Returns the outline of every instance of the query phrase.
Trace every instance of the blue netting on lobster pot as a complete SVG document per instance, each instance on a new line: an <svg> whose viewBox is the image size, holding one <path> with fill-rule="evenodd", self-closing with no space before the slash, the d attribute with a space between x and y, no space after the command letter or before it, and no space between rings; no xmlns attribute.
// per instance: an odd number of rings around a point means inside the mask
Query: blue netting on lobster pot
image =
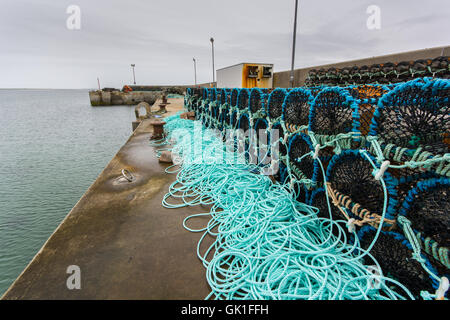
<svg viewBox="0 0 450 320"><path fill-rule="evenodd" d="M202 88L202 98L205 100L209 98L210 92L209 94L210 89L206 88Z"/></svg>
<svg viewBox="0 0 450 320"><path fill-rule="evenodd" d="M216 88L212 88L211 90L210 88L209 97L210 101L216 101L217 90Z"/></svg>
<svg viewBox="0 0 450 320"><path fill-rule="evenodd" d="M230 103L231 107L236 107L237 109L238 98L240 90L240 89L235 88L231 90Z"/></svg>
<svg viewBox="0 0 450 320"><path fill-rule="evenodd" d="M374 112L378 103L381 97L390 90L388 87L380 85L361 85L359 86L351 86L346 88L355 99L360 100L358 107L359 119L359 130L362 136L366 136L368 135Z"/></svg>
<svg viewBox="0 0 450 320"><path fill-rule="evenodd" d="M265 101L267 98L267 93L266 93L261 89L257 88L253 88L250 92L249 103L249 111L252 115L253 116L257 114L262 117L265 113Z"/></svg>
<svg viewBox="0 0 450 320"><path fill-rule="evenodd" d="M384 275L394 278L407 287L416 298L420 298L420 292L425 290L431 292L435 291L439 285L438 281L429 275L418 261L413 258L413 251L409 241L400 233L388 231L382 231L379 235L370 251L370 253L378 262ZM358 235L362 249L367 249L371 244L376 234L376 229L371 226L364 226L359 230ZM425 262L426 267L436 275L438 272L423 253L421 257ZM373 260L366 256L363 259L366 264L372 264Z"/></svg>
<svg viewBox="0 0 450 320"><path fill-rule="evenodd" d="M250 92L248 89L244 88L240 90L238 97L237 106L239 110L248 110Z"/></svg>
<svg viewBox="0 0 450 320"><path fill-rule="evenodd" d="M380 143L384 156L388 159L400 163L413 159L418 160L428 159L436 155L442 155L450 152L450 121L448 121L450 110L449 98L450 94L450 80L423 78L400 84L381 98L372 120L369 136L376 138L376 143Z"/></svg>
<svg viewBox="0 0 450 320"><path fill-rule="evenodd" d="M346 150L332 157L328 165L326 174L327 188L329 194L333 200L333 203L340 212L343 218L352 218L356 220L356 225L368 224L376 226L378 225L385 209L385 217L383 226L391 230L395 225L395 221L396 215L395 208L398 203L394 180L390 174L386 172L383 177L386 187L385 191L380 180L375 180L373 173L375 168L371 165L376 163L375 159L367 153L363 154L356 150Z"/></svg>
<svg viewBox="0 0 450 320"><path fill-rule="evenodd" d="M450 246L450 204L449 200L450 192L450 178L434 178L418 182L416 186L409 192L398 214L405 217L411 222L411 226L421 247L427 254L435 259L441 266L446 268L446 273L450 268L448 249Z"/></svg>
<svg viewBox="0 0 450 320"><path fill-rule="evenodd" d="M215 88L214 91L215 89L215 100L218 105L222 104L221 103L221 101L222 89Z"/></svg>
<svg viewBox="0 0 450 320"><path fill-rule="evenodd" d="M311 105L313 98L310 91L306 89L301 88L297 88L290 91L286 96L283 103L282 108L283 119L286 123L288 130L292 132L298 129L303 126L307 128L309 121L309 114Z"/></svg>
<svg viewBox="0 0 450 320"><path fill-rule="evenodd" d="M266 112L271 120L274 121L278 119L282 116L283 108L283 104L285 97L287 94L287 90L285 89L277 88L271 92L269 96L267 105Z"/></svg>

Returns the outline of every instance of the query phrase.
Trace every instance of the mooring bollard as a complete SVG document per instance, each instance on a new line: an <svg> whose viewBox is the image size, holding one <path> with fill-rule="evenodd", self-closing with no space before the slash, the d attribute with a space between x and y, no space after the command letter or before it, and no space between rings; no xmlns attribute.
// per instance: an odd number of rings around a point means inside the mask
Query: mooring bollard
<svg viewBox="0 0 450 320"><path fill-rule="evenodd" d="M166 122L159 120L155 119L150 121L150 125L152 125L153 129L153 133L151 139L153 140L162 139L164 136L164 130L163 126L167 123Z"/></svg>

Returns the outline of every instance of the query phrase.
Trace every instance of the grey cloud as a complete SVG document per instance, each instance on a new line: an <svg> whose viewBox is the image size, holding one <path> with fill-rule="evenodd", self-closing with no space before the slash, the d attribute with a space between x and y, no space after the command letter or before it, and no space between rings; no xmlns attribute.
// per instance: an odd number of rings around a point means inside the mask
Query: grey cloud
<svg viewBox="0 0 450 320"><path fill-rule="evenodd" d="M43 87L64 88L95 87L97 75L101 80L103 86L119 87L131 81L130 63L135 63L138 82L144 84L193 84L192 57L196 57L198 64L198 80L203 83L211 80L211 49L209 41L210 36L215 36L216 62L217 68L245 61L274 63L276 72L289 69L292 36L293 0L276 1L270 0L233 0L223 1L213 0L179 1L155 0L150 1L86 0L5 0L0 13L0 35L3 44L0 51L0 87ZM442 30L449 30L448 14L450 9L450 2L443 0L414 1L362 0L321 1L301 0L297 44L296 67L310 66L397 52L450 44L450 35ZM68 31L65 26L67 15L64 10L71 4L80 5L82 12L82 29L78 31ZM366 7L372 4L380 5L382 17L382 30L371 31L366 28Z"/></svg>

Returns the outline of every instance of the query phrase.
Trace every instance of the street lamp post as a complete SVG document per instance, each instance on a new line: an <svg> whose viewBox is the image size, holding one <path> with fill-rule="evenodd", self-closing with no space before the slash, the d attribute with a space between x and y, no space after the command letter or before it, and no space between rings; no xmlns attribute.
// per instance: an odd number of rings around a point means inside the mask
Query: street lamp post
<svg viewBox="0 0 450 320"><path fill-rule="evenodd" d="M298 0L295 0L295 14L294 23L293 38L292 57L291 67L290 80L291 87L294 87L294 73L295 53L296 43L297 23L297 18L298 4Z"/></svg>
<svg viewBox="0 0 450 320"><path fill-rule="evenodd" d="M210 39L212 46L212 65L213 71L212 69L213 73L213 84L215 81L215 73L214 58L214 38L211 37Z"/></svg>
<svg viewBox="0 0 450 320"><path fill-rule="evenodd" d="M197 82L196 67L196 60L197 59L193 58L194 66L194 70L195 82L195 86L197 86Z"/></svg>
<svg viewBox="0 0 450 320"><path fill-rule="evenodd" d="M136 85L135 74L135 64L131 64L132 69L133 71L133 75L134 85Z"/></svg>

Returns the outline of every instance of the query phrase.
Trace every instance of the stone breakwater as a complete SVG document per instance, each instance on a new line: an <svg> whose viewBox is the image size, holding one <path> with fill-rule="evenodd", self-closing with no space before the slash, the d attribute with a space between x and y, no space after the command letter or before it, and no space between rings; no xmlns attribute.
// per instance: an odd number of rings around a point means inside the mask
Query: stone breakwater
<svg viewBox="0 0 450 320"><path fill-rule="evenodd" d="M136 105L142 102L146 102L152 105L155 103L158 98L160 98L163 92L161 91L134 91L130 92L114 91L107 91L98 90L94 91L90 91L89 94L90 101L92 106L100 106L123 105Z"/></svg>

